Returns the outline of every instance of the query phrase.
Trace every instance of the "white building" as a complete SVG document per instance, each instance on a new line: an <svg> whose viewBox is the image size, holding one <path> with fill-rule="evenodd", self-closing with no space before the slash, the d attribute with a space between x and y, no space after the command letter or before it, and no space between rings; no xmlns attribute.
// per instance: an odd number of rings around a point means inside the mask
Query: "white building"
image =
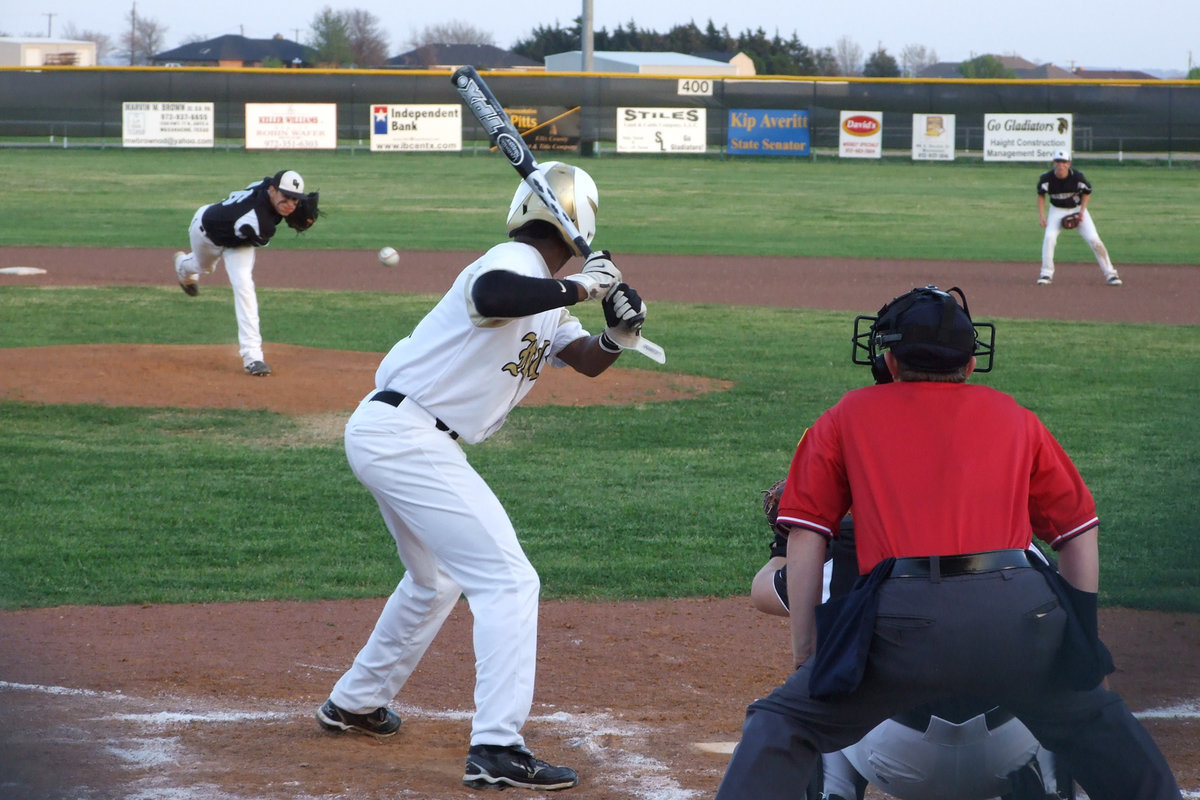
<svg viewBox="0 0 1200 800"><path fill-rule="evenodd" d="M58 65L81 66L96 66L96 44L90 41L41 38L16 38L0 37L0 66L12 66L35 67Z"/></svg>
<svg viewBox="0 0 1200 800"><path fill-rule="evenodd" d="M593 71L611 73L631 73L645 75L690 75L712 77L735 76L742 74L754 74L753 62L741 53L728 62L673 52L594 51L593 56ZM546 72L582 72L582 51L574 50L562 53L548 55L544 58ZM749 63L749 73L745 73L746 65L743 61Z"/></svg>

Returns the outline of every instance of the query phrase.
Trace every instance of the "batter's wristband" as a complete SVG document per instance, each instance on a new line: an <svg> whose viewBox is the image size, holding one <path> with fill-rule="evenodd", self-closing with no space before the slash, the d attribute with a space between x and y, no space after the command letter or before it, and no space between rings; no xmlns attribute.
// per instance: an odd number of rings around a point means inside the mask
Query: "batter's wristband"
<svg viewBox="0 0 1200 800"><path fill-rule="evenodd" d="M600 334L598 342L601 349L608 353L615 354L622 352L623 348L610 338L606 331Z"/></svg>

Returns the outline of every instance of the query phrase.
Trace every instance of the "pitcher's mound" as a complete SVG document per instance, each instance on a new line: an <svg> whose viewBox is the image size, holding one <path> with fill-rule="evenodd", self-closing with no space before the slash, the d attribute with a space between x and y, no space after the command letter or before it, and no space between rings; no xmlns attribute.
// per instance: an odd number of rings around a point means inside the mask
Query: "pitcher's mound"
<svg viewBox="0 0 1200 800"><path fill-rule="evenodd" d="M243 373L237 348L231 345L172 345L98 344L0 349L0 395L9 400L53 404L97 404L113 406L264 409L298 415L344 411L347 415L374 385L374 374L383 354L319 349L272 343L264 348L273 374L256 378ZM633 404L684 399L733 386L729 381L616 366L597 378L587 378L569 369L546 368L523 405L547 404L573 406Z"/></svg>

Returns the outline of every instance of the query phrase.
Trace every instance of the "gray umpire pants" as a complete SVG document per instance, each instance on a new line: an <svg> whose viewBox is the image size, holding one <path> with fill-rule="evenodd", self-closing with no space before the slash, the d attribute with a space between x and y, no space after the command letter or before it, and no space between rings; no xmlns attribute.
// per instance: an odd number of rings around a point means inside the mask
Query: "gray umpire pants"
<svg viewBox="0 0 1200 800"><path fill-rule="evenodd" d="M917 706L950 698L969 698L1003 707L1017 716L1043 745L1068 764L1071 774L1093 800L1180 800L1181 793L1163 755L1117 694L1099 687L1083 692L1059 687L1053 680L1055 661L1067 617L1042 575L1034 569L1013 569L996 572L948 577L932 582L925 578L890 578L882 586L869 660L861 685L853 692L818 700L808 696L810 665L801 666L776 691L749 705L742 735L716 796L717 800L794 798L803 791L821 755L851 745L885 719Z"/></svg>

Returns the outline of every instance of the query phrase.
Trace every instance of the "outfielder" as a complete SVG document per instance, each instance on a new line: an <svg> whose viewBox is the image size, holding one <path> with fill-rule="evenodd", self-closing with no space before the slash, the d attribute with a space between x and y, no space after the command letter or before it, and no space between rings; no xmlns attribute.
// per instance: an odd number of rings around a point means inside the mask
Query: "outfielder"
<svg viewBox="0 0 1200 800"><path fill-rule="evenodd" d="M312 226L319 214L317 192L305 193L303 178L295 171L285 170L252 183L244 189L232 192L224 201L199 207L189 226L190 254L177 251L174 255L174 266L179 283L186 295L198 296L198 285L201 274L211 274L222 258L233 290L241 357L247 374L260 377L268 376L271 371L264 358L253 272L256 248L268 245L281 220L299 232Z"/></svg>
<svg viewBox="0 0 1200 800"><path fill-rule="evenodd" d="M1076 229L1092 250L1106 282L1109 286L1121 286L1122 282L1098 233L1087 206L1092 192L1092 186L1081 172L1071 167L1071 158L1067 151L1059 150L1054 153L1052 169L1039 176L1037 188L1037 200L1040 224L1045 230L1042 248L1042 265L1037 285L1051 285L1055 272L1054 255L1058 236L1062 229ZM1050 203L1048 211L1046 205L1047 196Z"/></svg>
<svg viewBox="0 0 1200 800"><path fill-rule="evenodd" d="M349 418L344 443L351 470L375 497L405 568L404 576L386 604L369 639L315 716L329 730L356 730L380 736L395 734L402 720L387 707L406 682L462 593L472 609L476 668L475 709L463 783L474 788L514 786L542 790L571 788L579 781L574 770L540 761L526 747L521 731L531 709L535 677L539 579L523 551L505 509L466 458L460 442L480 443L500 429L510 411L527 395L546 366L569 366L590 377L603 373L638 332L647 310L635 290L627 286L606 251L588 257L580 273L553 278L579 252L550 211L523 181L512 200L506 225L512 241L496 245L460 273L444 297L381 361L372 389ZM595 235L599 191L587 172L555 161L538 167L588 244ZM608 328L592 337L565 307L601 297Z"/></svg>
<svg viewBox="0 0 1200 800"><path fill-rule="evenodd" d="M1035 415L998 390L966 383L977 364L980 340L960 290L923 287L895 298L870 319L868 362L880 354L895 382L851 390L804 433L793 458L777 519L788 530L787 583L795 670L780 687L748 707L742 733L715 800L791 798L808 782L823 753L838 751L860 740L882 721L917 707L960 697L1010 710L1063 763L1092 800L1181 800L1181 793L1161 752L1118 695L1101 685L1113 662L1097 636L1096 597L1099 584L1098 521L1094 500L1070 458ZM859 580L846 596L821 605L822 562L853 499ZM1057 551L1058 573L1026 555L1033 534Z"/></svg>

